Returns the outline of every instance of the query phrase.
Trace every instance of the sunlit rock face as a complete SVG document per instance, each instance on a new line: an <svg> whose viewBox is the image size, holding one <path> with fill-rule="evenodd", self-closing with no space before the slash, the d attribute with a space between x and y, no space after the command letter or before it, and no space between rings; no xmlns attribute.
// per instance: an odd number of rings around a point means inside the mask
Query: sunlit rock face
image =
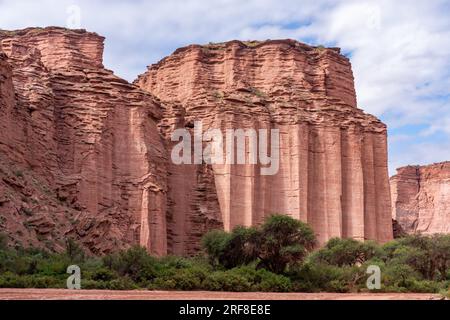
<svg viewBox="0 0 450 320"><path fill-rule="evenodd" d="M350 62L338 50L312 47L290 40L245 43L237 41L213 45L182 48L149 69L132 84L117 77L102 64L104 38L94 33L52 27L43 29L34 28L17 31L0 31L0 232L7 233L12 245L45 247L57 251L64 250L64 240L74 238L93 254L101 254L136 245L144 246L154 255L176 254L193 255L199 251L201 238L208 230L222 228L229 230L238 225L252 226L261 223L270 213L286 214L309 223L314 229L321 245L332 237L348 237L361 240L372 239L384 242L392 239L391 204L387 169L386 128L380 121L357 108ZM183 129L192 134L200 121L204 129L236 129L279 130L279 164L271 174L262 174L267 164L206 164L176 165L170 157L175 144L171 138L175 129Z"/></svg>
<svg viewBox="0 0 450 320"><path fill-rule="evenodd" d="M450 161L426 166L410 166L401 168L397 170L397 175L391 178L393 216L401 226L404 231L410 234L423 234L450 233Z"/></svg>
<svg viewBox="0 0 450 320"><path fill-rule="evenodd" d="M159 125L168 142L174 129L191 128L193 123L201 121L205 129L278 129L280 133L280 165L276 175L260 175L261 164L169 166L168 203L170 246L175 254L191 250L192 234L188 234L199 213L208 217L210 221L221 221L227 231L238 225L249 226L259 224L269 215L275 213L286 214L309 223L314 229L321 244L333 237L348 237L358 239L373 239L385 243L393 238L388 172L387 167L386 126L378 120L357 108L351 64L337 49L314 48L291 40L243 43L238 41L204 46L195 45L180 49L157 64L150 66L147 72L138 78L135 84L159 98L163 109L163 119Z"/></svg>
<svg viewBox="0 0 450 320"><path fill-rule="evenodd" d="M54 28L13 31L0 31L0 74L1 78L0 145L2 167L0 187L4 202L0 207L3 230L8 230L10 240L24 245L49 246L56 250L64 246L64 239L74 237L94 253L103 253L136 244L144 245L157 254L165 254L167 250L166 220L167 168L166 153L157 126L160 116L160 107L153 97L114 75L102 65L103 46L104 38L93 33ZM23 169L19 176L13 172L15 167Z"/></svg>

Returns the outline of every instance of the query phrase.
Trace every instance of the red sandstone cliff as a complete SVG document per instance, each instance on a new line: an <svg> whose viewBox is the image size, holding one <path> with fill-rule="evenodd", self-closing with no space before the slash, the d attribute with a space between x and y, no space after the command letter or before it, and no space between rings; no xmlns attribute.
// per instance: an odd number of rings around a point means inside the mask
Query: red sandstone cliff
<svg viewBox="0 0 450 320"><path fill-rule="evenodd" d="M397 170L397 175L391 178L393 216L401 226L405 232L412 234L419 233L423 234L446 233L450 233L450 162L445 162L426 166L410 166L401 168Z"/></svg>
<svg viewBox="0 0 450 320"><path fill-rule="evenodd" d="M387 166L386 127L377 119L357 109L352 72L349 60L340 54L339 49L314 48L291 40L244 43L238 41L206 46L191 46L177 50L174 54L152 66L134 83L161 99L163 108L163 130L171 131L176 128L188 126L201 119L205 128L218 128L224 130L228 128L278 128L281 133L281 148L280 171L274 176L260 176L259 165L217 165L186 168L172 167L174 173L169 179L170 216L176 217L169 225L176 244L175 253L182 253L185 236L185 218L196 214L185 203L177 200L180 194L190 194L200 187L195 179L185 178L195 176L200 167L212 168L212 172L202 178L202 184L206 180L213 197L219 199L221 217L227 231L237 225L252 225L262 222L265 217L273 213L284 213L312 224L321 244L333 237L349 237L357 239L373 239L383 242L392 239L391 209Z"/></svg>
<svg viewBox="0 0 450 320"><path fill-rule="evenodd" d="M161 254L166 252L165 211L166 191L166 154L156 125L160 117L159 106L152 96L141 91L102 67L102 59L104 38L92 33L53 28L0 32L1 76L0 146L2 170L0 211L2 218L2 230L8 230L13 241L27 245L55 244L57 249L66 237L76 237L95 254L138 243L149 247L151 251Z"/></svg>
<svg viewBox="0 0 450 320"><path fill-rule="evenodd" d="M291 40L259 43L232 42L207 46L191 46L181 49L152 67L132 85L115 76L102 66L103 38L93 33L55 28L0 31L0 143L0 232L7 232L13 243L61 249L66 237L75 237L94 253L102 253L139 243L155 254L193 254L198 250L200 237L209 229L257 224L271 213L285 213L309 223L313 226L321 243L335 236L386 241L392 238L391 207L387 168L386 127L377 119L358 110L350 62L335 49L313 48ZM175 128L190 128L196 120L202 120L205 128L255 128L276 128L281 131L280 170L275 176L261 176L259 165L174 165L170 160L170 136Z"/></svg>

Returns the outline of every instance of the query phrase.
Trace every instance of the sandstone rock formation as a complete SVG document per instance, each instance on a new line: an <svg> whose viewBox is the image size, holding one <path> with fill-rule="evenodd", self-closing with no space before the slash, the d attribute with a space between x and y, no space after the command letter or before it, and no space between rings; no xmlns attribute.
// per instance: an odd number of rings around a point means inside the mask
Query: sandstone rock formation
<svg viewBox="0 0 450 320"><path fill-rule="evenodd" d="M62 250L65 238L74 237L93 253L100 254L136 244L144 246L154 254L193 254L198 251L200 237L210 229L259 224L271 213L283 213L310 223L322 244L331 237L347 237L385 241L392 239L391 205L387 167L386 128L380 121L357 108L350 62L336 49L315 48L291 40L243 43L234 41L222 44L182 48L152 67L132 85L117 77L102 65L103 38L91 32L52 28L0 32L0 232L7 232L13 244L28 246L46 246L53 250ZM280 129L280 165L278 173L272 176L260 175L261 164L225 165L209 164L175 165L170 158L172 147L171 135L174 129L185 128L193 132L194 121L201 121L206 129Z"/></svg>
<svg viewBox="0 0 450 320"><path fill-rule="evenodd" d="M419 233L421 234L450 233L450 161L426 166L409 166L401 168L397 170L397 175L391 178L391 185L393 216L398 222L406 233L413 234Z"/></svg>
<svg viewBox="0 0 450 320"><path fill-rule="evenodd" d="M205 165L188 168L175 168L175 174L169 178L169 214L175 218L169 225L177 243L185 243L185 219L196 215L191 206L177 200L180 194L191 194L206 184L213 199L218 198L223 225L228 231L238 224L249 226L262 222L265 217L273 213L284 213L312 224L321 244L333 237L349 237L357 239L373 239L383 242L392 239L389 185L387 168L386 127L377 119L357 109L351 66L348 59L340 54L339 49L315 48L290 40L245 43L237 41L205 46L194 45L177 50L173 55L152 66L134 83L156 96L162 101L163 115L162 129L170 132L177 128L190 127L194 121L201 120L205 128L224 130L228 128L280 129L281 135L280 170L275 176L261 176L259 165ZM203 206L204 211L213 207L208 200ZM208 214L214 217L214 210ZM174 253L181 253L175 248Z"/></svg>
<svg viewBox="0 0 450 320"><path fill-rule="evenodd" d="M166 253L165 211L166 191L166 154L157 127L157 121L160 117L159 106L152 96L141 91L102 67L102 59L104 38L92 33L53 28L0 32L1 64L1 78L0 148L3 167L2 196L4 201L0 208L2 219L2 229L9 230L11 239L26 245L49 243L69 237L76 237L95 254L138 243L147 246L153 252L161 254ZM14 174L8 167L22 172Z"/></svg>

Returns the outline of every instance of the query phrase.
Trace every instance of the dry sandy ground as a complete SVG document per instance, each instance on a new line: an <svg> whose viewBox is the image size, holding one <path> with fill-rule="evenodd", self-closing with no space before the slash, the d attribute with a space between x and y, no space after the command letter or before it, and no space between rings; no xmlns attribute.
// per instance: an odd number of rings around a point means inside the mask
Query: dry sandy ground
<svg viewBox="0 0 450 320"><path fill-rule="evenodd" d="M113 291L85 290L77 291L46 289L0 289L0 300L441 300L442 296L431 294L400 294L396 293L376 294L347 294L325 293L312 294L304 293L238 293L216 292L178 292L156 291Z"/></svg>

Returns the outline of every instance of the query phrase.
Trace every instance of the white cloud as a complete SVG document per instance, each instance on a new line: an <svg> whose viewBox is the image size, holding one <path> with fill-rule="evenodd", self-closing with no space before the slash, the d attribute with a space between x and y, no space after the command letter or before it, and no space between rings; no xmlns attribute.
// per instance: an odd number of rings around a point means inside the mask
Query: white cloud
<svg viewBox="0 0 450 320"><path fill-rule="evenodd" d="M392 164L441 161L447 154L440 149L444 142L450 145L450 18L450 0L387 1L323 0L302 1L288 0L252 0L248 1L230 0L203 1L195 0L166 1L46 0L0 0L0 28L13 29L33 26L66 25L68 20L67 8L71 5L78 5L81 9L81 26L89 30L97 32L107 37L105 57L105 65L130 81L145 70L145 66L157 61L178 47L192 43L204 43L238 39L246 40L257 39L293 38L317 44L341 46L345 52L350 52L355 75L359 105L366 111L381 117L392 128L420 124L428 129L407 134L411 137L400 153L395 150L391 153ZM433 138L436 133L446 134L448 138L434 142ZM399 144L395 137L391 143L391 149ZM430 141L423 142L428 134ZM427 152L423 155L424 145Z"/></svg>

